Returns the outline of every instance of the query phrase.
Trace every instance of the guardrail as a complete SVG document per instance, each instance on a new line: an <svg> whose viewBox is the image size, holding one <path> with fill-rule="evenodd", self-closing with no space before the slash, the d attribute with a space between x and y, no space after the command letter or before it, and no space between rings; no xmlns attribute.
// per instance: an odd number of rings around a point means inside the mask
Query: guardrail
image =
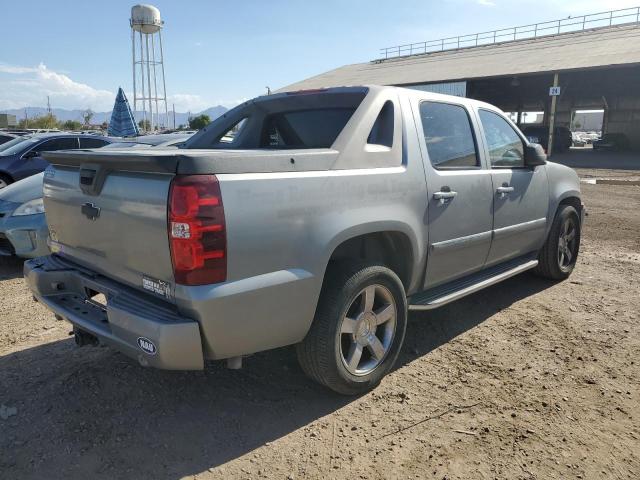
<svg viewBox="0 0 640 480"><path fill-rule="evenodd" d="M635 7L555 20L527 25L440 39L394 46L380 49L382 60L392 58L472 47L547 36L624 24L640 23L640 7Z"/></svg>

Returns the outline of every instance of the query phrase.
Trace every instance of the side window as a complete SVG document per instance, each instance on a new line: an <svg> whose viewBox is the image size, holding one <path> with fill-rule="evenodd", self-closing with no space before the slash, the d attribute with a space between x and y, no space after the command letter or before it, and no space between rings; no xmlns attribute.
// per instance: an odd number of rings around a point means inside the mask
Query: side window
<svg viewBox="0 0 640 480"><path fill-rule="evenodd" d="M98 138L86 137L80 137L80 148L100 148L109 143L104 140Z"/></svg>
<svg viewBox="0 0 640 480"><path fill-rule="evenodd" d="M44 142L34 149L39 152L48 151L54 151L68 149L78 149L78 140L75 138L55 138Z"/></svg>
<svg viewBox="0 0 640 480"><path fill-rule="evenodd" d="M394 126L394 106L392 101L386 101L381 110L377 118L367 139L367 143L371 145L380 145L390 148L393 146Z"/></svg>
<svg viewBox="0 0 640 480"><path fill-rule="evenodd" d="M492 167L502 167L513 168L524 167L524 144L520 137L506 120L496 113L480 109L479 114L487 142Z"/></svg>
<svg viewBox="0 0 640 480"><path fill-rule="evenodd" d="M480 166L475 139L469 116L465 108L457 105L435 102L421 102L420 107L420 112L425 140L430 160L434 168L472 168Z"/></svg>

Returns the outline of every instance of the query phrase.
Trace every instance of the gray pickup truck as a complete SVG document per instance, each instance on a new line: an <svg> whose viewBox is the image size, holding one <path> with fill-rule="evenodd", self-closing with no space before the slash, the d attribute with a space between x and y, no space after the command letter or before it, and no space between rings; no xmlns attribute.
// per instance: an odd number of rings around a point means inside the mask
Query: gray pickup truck
<svg viewBox="0 0 640 480"><path fill-rule="evenodd" d="M25 276L36 299L73 324L78 344L105 342L146 365L166 369L202 369L206 360L226 359L230 367L238 368L244 355L295 343L301 366L309 376L339 393L356 394L374 387L392 367L401 348L407 325L407 311L435 308L529 269L556 281L569 277L577 259L583 213L577 174L569 168L547 161L540 145L531 144L496 107L476 101L392 87L367 86L283 93L254 99L236 107L191 138L181 149L66 151L45 154L52 166L45 172L44 201L53 254L25 263Z"/></svg>

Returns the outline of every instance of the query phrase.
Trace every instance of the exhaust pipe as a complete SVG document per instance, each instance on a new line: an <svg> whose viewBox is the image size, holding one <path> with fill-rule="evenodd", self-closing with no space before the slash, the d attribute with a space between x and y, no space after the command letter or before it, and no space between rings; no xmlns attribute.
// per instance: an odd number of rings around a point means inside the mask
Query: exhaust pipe
<svg viewBox="0 0 640 480"><path fill-rule="evenodd" d="M226 360L227 366L227 368L233 370L237 370L242 368L242 356L238 356L236 357L229 358Z"/></svg>
<svg viewBox="0 0 640 480"><path fill-rule="evenodd" d="M85 331L78 328L74 328L73 333L75 342L77 346L81 347L86 345L97 346L99 343L99 339L95 336Z"/></svg>

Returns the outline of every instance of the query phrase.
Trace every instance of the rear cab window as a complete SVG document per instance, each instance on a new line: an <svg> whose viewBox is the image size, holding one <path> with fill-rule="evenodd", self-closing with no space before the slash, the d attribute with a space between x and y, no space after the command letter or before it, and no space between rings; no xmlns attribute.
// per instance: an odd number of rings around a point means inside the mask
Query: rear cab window
<svg viewBox="0 0 640 480"><path fill-rule="evenodd" d="M364 99L369 89L364 88L339 88L313 91L293 92L262 97L239 106L213 122L186 142L183 149L326 149L331 147Z"/></svg>
<svg viewBox="0 0 640 480"><path fill-rule="evenodd" d="M470 116L466 108L460 105L428 101L422 101L420 105L420 114L427 151L432 165L437 169L475 169L481 167L480 160L477 149L477 144Z"/></svg>

